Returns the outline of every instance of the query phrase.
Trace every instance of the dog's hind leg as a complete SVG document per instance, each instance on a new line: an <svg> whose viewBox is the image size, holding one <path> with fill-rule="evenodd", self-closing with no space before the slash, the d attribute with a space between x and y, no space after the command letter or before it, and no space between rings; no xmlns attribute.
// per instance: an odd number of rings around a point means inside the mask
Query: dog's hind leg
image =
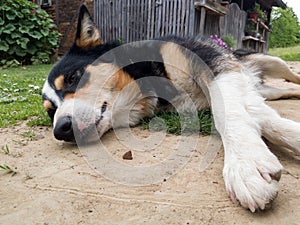
<svg viewBox="0 0 300 225"><path fill-rule="evenodd" d="M263 99L257 92L251 79L251 77L243 72L227 72L218 75L210 84L209 88L212 110L216 128L220 134L223 142L225 153L223 175L227 191L234 202L239 201L242 206L248 208L253 212L258 208L262 209L277 196L278 188L278 182L283 168L276 157L268 148L261 137L261 129L259 123L248 113L247 109L248 105L255 105L265 104Z"/></svg>
<svg viewBox="0 0 300 225"><path fill-rule="evenodd" d="M263 77L267 77L280 79L284 79L287 81L294 82L292 83L300 84L300 75L293 72L288 66L285 61L277 57L272 56L268 55L258 54L253 54L246 56L244 62L253 64L254 65L261 71Z"/></svg>
<svg viewBox="0 0 300 225"><path fill-rule="evenodd" d="M260 85L258 88L258 92L267 100L288 99L286 98L300 98L300 87L299 89L293 88L285 89L281 89L265 85Z"/></svg>

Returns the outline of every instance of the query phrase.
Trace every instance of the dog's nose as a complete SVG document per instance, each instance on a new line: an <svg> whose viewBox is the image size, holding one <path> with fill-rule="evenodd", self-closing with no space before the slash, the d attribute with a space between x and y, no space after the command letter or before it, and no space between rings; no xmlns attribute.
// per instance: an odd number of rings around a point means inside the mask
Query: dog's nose
<svg viewBox="0 0 300 225"><path fill-rule="evenodd" d="M72 126L72 119L70 116L66 116L58 119L55 125L54 130L54 134L55 138L59 140L63 140L68 142L75 141L74 134Z"/></svg>

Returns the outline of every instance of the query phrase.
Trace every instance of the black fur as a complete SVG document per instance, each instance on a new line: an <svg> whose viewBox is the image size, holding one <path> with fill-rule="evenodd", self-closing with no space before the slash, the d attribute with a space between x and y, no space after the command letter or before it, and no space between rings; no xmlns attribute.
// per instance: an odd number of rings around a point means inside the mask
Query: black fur
<svg viewBox="0 0 300 225"><path fill-rule="evenodd" d="M234 51L233 50L233 54L236 58L240 59L244 57L252 54L256 54L257 52L253 50L247 49L238 49Z"/></svg>

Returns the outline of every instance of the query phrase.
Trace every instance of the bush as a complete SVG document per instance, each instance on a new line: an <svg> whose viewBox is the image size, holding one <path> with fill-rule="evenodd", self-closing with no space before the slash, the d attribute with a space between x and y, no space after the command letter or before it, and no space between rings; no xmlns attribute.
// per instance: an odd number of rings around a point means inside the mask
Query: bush
<svg viewBox="0 0 300 225"><path fill-rule="evenodd" d="M47 13L43 10L39 9L39 6L27 0L0 0L0 66L6 66L11 65L11 62L16 61L23 64L30 64L39 62L42 63L50 63L50 57L58 46L58 42L59 34L53 21ZM17 63L13 63L14 66Z"/></svg>
<svg viewBox="0 0 300 225"><path fill-rule="evenodd" d="M221 39L226 43L229 48L234 49L236 48L237 42L231 34L226 34L228 35L223 36Z"/></svg>

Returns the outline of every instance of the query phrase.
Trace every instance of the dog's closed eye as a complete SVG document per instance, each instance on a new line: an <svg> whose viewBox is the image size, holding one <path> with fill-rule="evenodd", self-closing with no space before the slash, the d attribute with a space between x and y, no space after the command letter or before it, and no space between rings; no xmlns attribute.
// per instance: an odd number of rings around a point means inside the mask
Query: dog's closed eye
<svg viewBox="0 0 300 225"><path fill-rule="evenodd" d="M101 109L101 114L105 112L107 107L107 102L105 101L102 106Z"/></svg>
<svg viewBox="0 0 300 225"><path fill-rule="evenodd" d="M75 71L74 73L70 74L67 76L65 81L66 83L69 87L75 85L77 85L80 80L80 79L82 76L82 71L80 70Z"/></svg>

